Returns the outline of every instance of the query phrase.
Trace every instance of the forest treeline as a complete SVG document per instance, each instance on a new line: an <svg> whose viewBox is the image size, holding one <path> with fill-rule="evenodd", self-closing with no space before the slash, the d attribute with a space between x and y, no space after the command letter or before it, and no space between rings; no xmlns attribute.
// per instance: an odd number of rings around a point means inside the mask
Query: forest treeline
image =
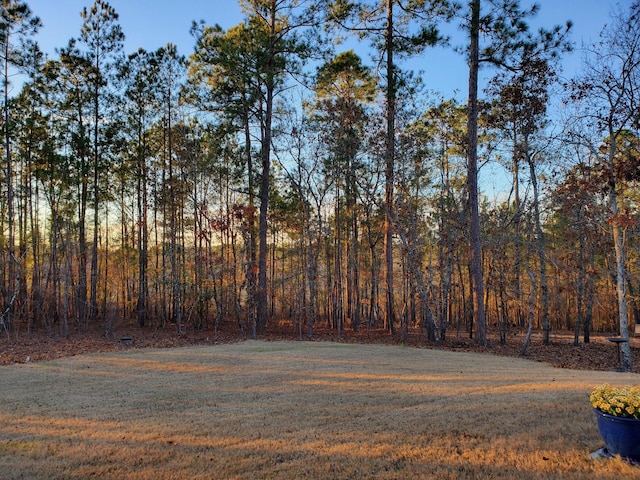
<svg viewBox="0 0 640 480"><path fill-rule="evenodd" d="M2 0L0 34L3 67L1 238L0 327L4 332L41 330L63 336L97 326L110 336L121 323L178 328L232 328L255 338L270 320L287 321L300 335L311 336L319 323L339 331L381 327L401 336L418 327L433 342L442 342L451 331L486 341L487 330L506 342L509 330L541 331L546 343L552 330L570 330L588 342L590 331L617 331L624 337L640 319L640 249L638 223L640 3L614 9L596 44L583 46L583 70L573 79L562 78L559 60L573 47L570 23L536 31L528 27L539 7L522 8L518 1L471 0L461 6L438 0L379 0L345 1L241 0L244 21L228 30L201 22L193 24L194 50L186 57L171 43L153 51L126 52L118 14L106 1L98 0L80 12L84 24L51 59L42 53L37 42L41 22L25 1ZM469 91L464 103L435 94L409 66L435 45L469 60ZM372 55L365 58L330 40L356 38ZM441 33L447 25L460 30L466 43L458 45ZM479 90L479 66L493 75ZM498 195L490 195L494 183L503 184Z"/></svg>

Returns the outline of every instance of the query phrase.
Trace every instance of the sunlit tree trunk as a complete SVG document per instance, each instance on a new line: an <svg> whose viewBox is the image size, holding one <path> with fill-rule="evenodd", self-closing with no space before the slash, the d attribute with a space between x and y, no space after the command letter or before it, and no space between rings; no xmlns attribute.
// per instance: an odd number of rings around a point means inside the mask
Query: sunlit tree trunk
<svg viewBox="0 0 640 480"><path fill-rule="evenodd" d="M520 351L520 355L525 355L527 349L530 343L532 334L535 315L535 301L537 286L536 279L527 262L526 269L529 276L531 285L530 284L530 289L528 307L528 312L527 329L524 341Z"/></svg>
<svg viewBox="0 0 640 480"><path fill-rule="evenodd" d="M618 201L614 164L614 160L616 152L616 141L615 134L610 127L609 146L608 152L609 172L608 199L611 216L610 221L615 253L616 265L616 289L618 304L619 330L620 336L625 339L629 339L629 321L627 300L626 269L626 256L624 242L624 234ZM620 356L621 368L625 371L631 371L632 365L631 349L628 341L620 343Z"/></svg>
<svg viewBox="0 0 640 480"><path fill-rule="evenodd" d="M539 200L539 193L535 161L531 154L527 154L526 156L529 167L533 191L533 199L534 217L536 232L536 252L538 257L540 273L540 282L541 322L543 329L543 345L550 345L549 301L548 296L547 273L545 244L540 215Z"/></svg>

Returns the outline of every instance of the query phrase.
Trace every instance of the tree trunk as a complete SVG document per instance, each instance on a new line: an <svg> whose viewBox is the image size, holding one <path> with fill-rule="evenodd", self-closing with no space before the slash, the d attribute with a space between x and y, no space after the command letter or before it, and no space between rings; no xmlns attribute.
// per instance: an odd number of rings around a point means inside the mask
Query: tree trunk
<svg viewBox="0 0 640 480"><path fill-rule="evenodd" d="M307 338L313 338L313 330L316 319L316 309L315 309L317 293L318 259L319 252L314 249L313 235L310 228L310 216L308 210L306 213L306 224L305 226L307 234L306 244L307 252L307 264L305 270L307 278L307 282L309 291L307 323ZM320 249L320 239L316 234L316 248ZM320 225L317 227L320 229Z"/></svg>
<svg viewBox="0 0 640 480"><path fill-rule="evenodd" d="M105 321L105 337L112 340L114 334L113 329L113 317L112 312L107 312L108 283L107 279L109 278L109 255L106 255L104 261L103 274L104 276L102 298L102 315ZM109 232L109 218L108 203L105 206L105 211L104 226L105 232ZM107 233L105 236L103 251L109 252L110 248L109 237Z"/></svg>
<svg viewBox="0 0 640 480"><path fill-rule="evenodd" d="M394 285L393 238L393 231L391 217L393 213L394 175L395 149L395 120L396 98L393 56L394 49L393 42L393 8L394 0L387 0L386 50L387 58L387 109L386 116L387 124L385 162L385 240L384 245L386 274L385 272L386 286L386 319L387 327L393 334L395 321L394 298Z"/></svg>
<svg viewBox="0 0 640 480"><path fill-rule="evenodd" d="M177 334L183 334L182 321L182 307L180 277L180 271L178 259L178 209L176 196L177 178L174 172L173 161L173 135L171 93L170 88L168 92L167 117L167 145L169 193L170 239L170 247L169 258L171 270L171 286L172 290L171 303L172 317L176 324Z"/></svg>
<svg viewBox="0 0 640 480"><path fill-rule="evenodd" d="M251 131L249 122L250 114L248 106L244 111L244 152L247 170L248 202L249 207L247 212L248 244L246 247L246 264L245 279L248 297L247 306L248 323L251 327L252 334L252 338L257 338L257 292L256 275L258 271L258 266L256 260L256 240L255 217L255 188L253 174L253 156L251 148Z"/></svg>
<svg viewBox="0 0 640 480"><path fill-rule="evenodd" d="M613 219L612 222L612 231L616 260L616 289L618 301L619 329L620 337L629 339L628 310L627 304L626 281L626 257L624 247L624 237L619 218L617 218L619 214L617 202L617 196L614 188L609 192L610 200L610 207ZM632 371L632 360L629 342L624 342L620 344L620 354L621 368L625 371Z"/></svg>
<svg viewBox="0 0 640 480"><path fill-rule="evenodd" d="M486 345L486 320L484 304L484 290L481 258L482 250L481 245L478 188L477 137L478 105L479 40L480 26L480 0L470 0L471 17L469 67L468 121L467 125L468 133L467 150L468 166L467 179L470 233L470 246L471 254L470 271L473 293L473 304L476 328L477 327L476 340L479 345Z"/></svg>
<svg viewBox="0 0 640 480"><path fill-rule="evenodd" d="M96 79L95 88L93 94L94 109L93 128L93 208L94 212L93 227L93 239L91 253L90 280L90 294L89 321L94 323L97 318L98 314L97 292L98 274L99 209L100 202L99 179L100 158L99 135L100 115L99 117L100 95L99 87ZM100 66L97 59L94 67L96 72L100 72Z"/></svg>
<svg viewBox="0 0 640 480"><path fill-rule="evenodd" d="M584 320L583 305L584 307L584 296L586 272L585 257L585 244L584 235L579 234L578 270L577 289L576 301L577 305L576 310L576 316L574 334L574 346L578 346L580 333ZM578 225L582 224L583 207L581 205L578 212Z"/></svg>
<svg viewBox="0 0 640 480"><path fill-rule="evenodd" d="M595 299L594 282L594 274L588 273L585 288L585 295L587 300L583 329L583 339L584 343L590 343L590 331L593 314L593 308ZM589 255L589 260L590 272L595 272L595 260L593 251L591 251Z"/></svg>
<svg viewBox="0 0 640 480"><path fill-rule="evenodd" d="M146 143L140 125L138 133L138 145L137 186L137 213L138 219L137 224L138 230L137 234L138 250L138 298L136 307L138 327L144 327L148 320L148 303L149 299L148 282L148 223L147 212L148 208L147 187L147 176L148 178L146 159L144 153L146 150Z"/></svg>
<svg viewBox="0 0 640 480"><path fill-rule="evenodd" d="M14 204L13 177L11 149L11 142L9 126L9 48L10 43L8 37L3 39L5 44L4 59L5 63L4 80L4 132L6 172L7 204L8 240L8 256L7 260L8 274L8 282L5 295L6 310L6 314L3 319L4 326L7 330L11 329L13 313L10 307L11 303L11 299L16 286L15 249Z"/></svg>
<svg viewBox="0 0 640 480"><path fill-rule="evenodd" d="M81 179L79 208L78 229L79 256L78 263L78 280L75 297L76 301L76 309L79 326L86 332L88 328L89 317L87 299L87 256L86 221L86 214L88 203L87 155L85 133L84 119L82 111L82 106L80 102L80 94L78 94L78 103L77 107L78 121L78 154L80 162L79 166Z"/></svg>
<svg viewBox="0 0 640 480"><path fill-rule="evenodd" d="M530 288L529 301L528 324L527 332L525 338L523 345L520 351L520 355L524 356L528 347L530 343L533 327L535 312L536 280L535 275L532 273L527 265L526 269L529 276L531 284Z"/></svg>
<svg viewBox="0 0 640 480"><path fill-rule="evenodd" d="M359 246L358 221L356 207L356 174L354 164L354 158L349 159L350 170L347 183L346 197L349 226L347 252L347 310L350 320L352 329L358 332L360 324L360 290L359 267Z"/></svg>
<svg viewBox="0 0 640 480"><path fill-rule="evenodd" d="M514 211L515 219L514 260L514 273L515 277L514 286L514 294L516 302L515 312L516 322L519 327L523 326L523 317L521 309L521 274L522 252L521 226L522 222L521 206L519 185L520 181L519 176L519 156L517 152L517 141L516 143L517 133L516 124L514 121L514 144L513 149L514 153L513 166Z"/></svg>
<svg viewBox="0 0 640 480"><path fill-rule="evenodd" d="M343 297L343 277L342 254L343 248L342 244L341 209L341 201L339 189L336 186L335 229L335 257L334 261L335 267L334 284L335 288L334 295L334 326L337 330L338 339L340 338L342 330L344 314Z"/></svg>
<svg viewBox="0 0 640 480"><path fill-rule="evenodd" d="M262 166L259 198L260 202L259 219L259 243L258 266L257 309L257 326L261 328L265 327L268 319L267 290L267 267L268 245L267 241L268 215L268 207L270 184L270 172L272 125L274 84L273 72L268 72L268 79L266 83L266 90L264 120L262 130L261 160ZM276 18L271 18L273 24Z"/></svg>
<svg viewBox="0 0 640 480"><path fill-rule="evenodd" d="M534 198L533 201L536 230L536 248L539 260L540 276L541 302L541 321L543 329L543 345L550 345L550 328L548 310L548 292L547 283L546 260L543 232L540 219L539 196L537 178L534 159L530 155L526 155L529 166Z"/></svg>
<svg viewBox="0 0 640 480"><path fill-rule="evenodd" d="M629 335L628 314L626 284L626 259L624 243L624 236L618 204L616 178L615 179L614 159L617 147L616 140L614 132L610 128L608 157L609 175L609 205L611 216L611 222L612 232L616 261L616 288L618 303L619 327L620 337L628 339ZM628 341L620 344L620 359L622 371L632 371L632 361L630 345Z"/></svg>

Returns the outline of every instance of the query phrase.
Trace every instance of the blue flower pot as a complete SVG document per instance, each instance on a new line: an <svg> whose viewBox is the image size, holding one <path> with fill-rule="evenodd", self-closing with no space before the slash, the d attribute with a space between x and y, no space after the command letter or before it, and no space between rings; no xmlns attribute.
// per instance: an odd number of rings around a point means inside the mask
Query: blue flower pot
<svg viewBox="0 0 640 480"><path fill-rule="evenodd" d="M618 417L604 413L594 408L596 413L598 426L600 434L605 443L606 448L608 452L613 455L619 455L623 458L636 462L640 462L640 419Z"/></svg>

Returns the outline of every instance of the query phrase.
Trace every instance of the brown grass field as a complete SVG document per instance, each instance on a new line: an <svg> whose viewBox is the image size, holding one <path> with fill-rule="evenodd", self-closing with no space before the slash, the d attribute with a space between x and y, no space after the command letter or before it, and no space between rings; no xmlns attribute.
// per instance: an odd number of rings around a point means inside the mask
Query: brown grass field
<svg viewBox="0 0 640 480"><path fill-rule="evenodd" d="M0 367L0 479L11 479L432 479L640 479L640 468L616 459L593 460L591 453L602 446L588 396L594 386L605 382L622 385L640 382L638 374L561 369L528 360L475 353L407 348L399 346L297 341L250 342L168 349L135 349Z"/></svg>

